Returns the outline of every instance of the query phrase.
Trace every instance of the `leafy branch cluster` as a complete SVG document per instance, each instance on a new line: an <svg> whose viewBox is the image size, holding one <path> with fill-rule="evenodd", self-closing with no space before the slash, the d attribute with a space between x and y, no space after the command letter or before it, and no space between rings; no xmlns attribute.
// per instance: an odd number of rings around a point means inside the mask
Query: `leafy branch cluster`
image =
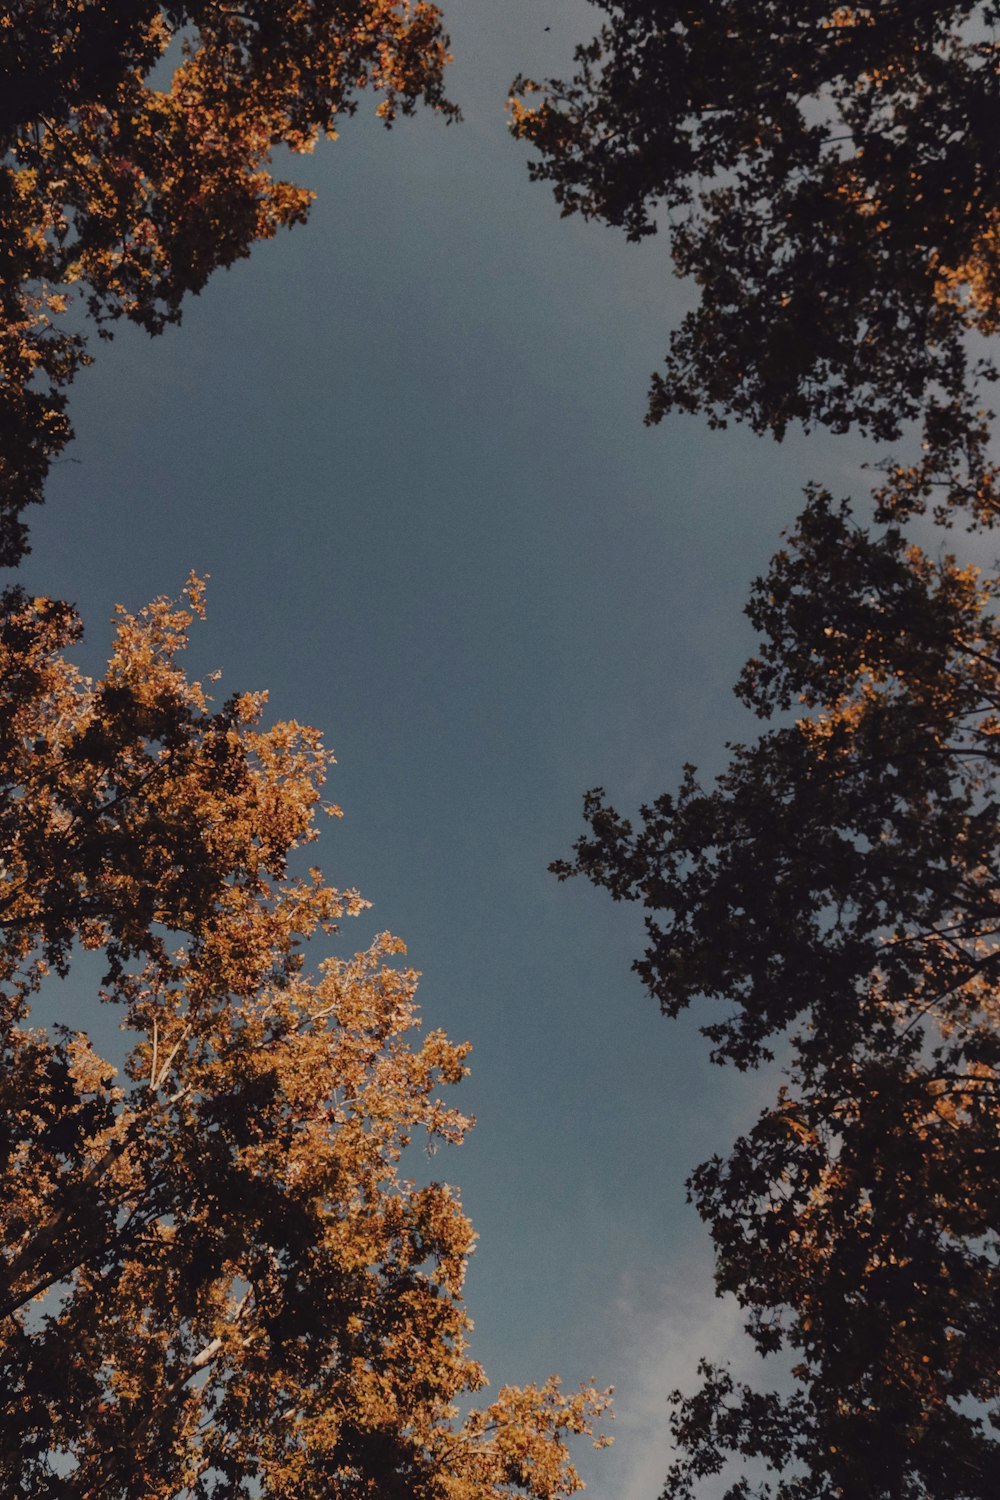
<svg viewBox="0 0 1000 1500"><path fill-rule="evenodd" d="M700 1391L674 1395L675 1458L663 1500L693 1500L710 1478L726 1484L726 1500L988 1500L1000 1474L1000 1392L996 1356L1000 1299L1000 785L1000 635L997 576L916 546L908 520L930 509L934 521L989 528L1000 514L1000 468L992 458L989 389L998 377L988 342L1000 324L1000 9L990 0L847 5L779 0L595 0L606 18L594 40L578 48L573 79L515 83L512 130L537 148L532 175L551 184L563 211L600 219L639 239L667 227L675 272L694 280L698 303L672 334L664 370L653 377L647 420L698 410L716 427L733 417L780 439L793 422L895 442L916 423L921 447L916 462L886 461L867 528L818 485L747 608L763 643L737 684L742 701L769 725L755 744L732 746L729 769L707 790L688 766L679 788L626 819L596 790L584 799L588 830L557 874L579 875L646 910L647 943L635 967L666 1015L697 1006L716 1061L748 1069L787 1055L786 1082L750 1132L692 1174L689 1191L714 1238L718 1290L736 1294L758 1352L788 1354L787 1386L762 1392L705 1363Z"/></svg>
<svg viewBox="0 0 1000 1500"><path fill-rule="evenodd" d="M438 1093L464 1076L467 1051L435 1030L416 1042L415 973L394 963L403 945L384 934L369 951L307 971L303 944L364 904L358 894L288 873L290 853L312 839L328 757L316 732L291 723L260 729L261 696L238 696L217 711L177 662L202 591L192 579L186 607L160 600L138 617L121 613L109 670L97 684L82 678L64 654L81 629L69 606L8 591L0 625L0 819L5 860L0 889L0 1389L0 1477L5 1494L44 1497L297 1495L462 1499L516 1494L549 1500L578 1488L564 1436L588 1431L608 1400L590 1386L565 1396L557 1384L501 1390L492 1405L458 1422L456 1400L483 1387L486 1377L467 1352L462 1285L474 1235L453 1191L436 1181L422 1187L400 1176L401 1155L413 1140L459 1142L469 1122ZM101 952L108 963L100 998L119 1007L131 1043L121 1080L78 1027L32 1028L29 1003L51 968L66 975L77 946Z"/></svg>
<svg viewBox="0 0 1000 1500"><path fill-rule="evenodd" d="M779 438L795 423L895 440L913 420L922 425L926 453L906 492L914 502L941 487L947 503L965 505L973 492L983 515L997 512L997 475L986 451L990 414L982 406L998 372L981 339L996 332L1000 307L1000 184L996 168L1000 125L998 9L992 0L895 0L875 6L830 5L827 0L720 0L709 5L665 0L594 0L607 17L594 41L578 48L572 80L516 81L511 128L539 150L531 174L551 184L564 212L599 218L639 240L667 222L674 269L697 284L698 304L672 333L664 369L653 377L647 420L655 423L670 411L705 412L715 427L734 417Z"/></svg>
<svg viewBox="0 0 1000 1500"><path fill-rule="evenodd" d="M0 561L15 565L28 547L23 509L40 500L49 466L71 438L64 391L90 356L70 299L76 294L103 335L123 316L154 334L178 320L186 297L200 292L213 272L248 254L254 243L306 218L312 193L271 175L270 155L277 146L308 153L321 135L335 136L340 119L356 111L358 92L369 87L381 96L376 110L387 126L422 103L452 119L458 113L442 92L448 45L437 8L423 0L368 0L361 6L341 0L198 0L165 6L148 0L15 0L0 19Z"/></svg>
<svg viewBox="0 0 1000 1500"><path fill-rule="evenodd" d="M291 722L263 728L264 694L235 695L219 709L178 660L204 591L193 577L182 602L159 600L136 616L119 609L112 660L95 684L71 662L82 624L69 604L8 588L0 602L0 1486L12 1500L206 1500L266 1494L305 1500L558 1500L581 1488L566 1440L592 1432L609 1399L591 1384L565 1394L555 1377L469 1409L487 1379L468 1351L463 1281L475 1237L452 1188L402 1176L408 1147L460 1141L470 1122L440 1094L465 1076L468 1048L433 1030L422 1036L403 945L385 934L367 951L308 967L306 944L367 903L299 869L300 849L313 841L329 757L316 731ZM185 299L258 242L306 218L312 194L271 175L274 148L306 153L373 89L385 125L423 105L456 119L442 86L448 44L437 8L423 0L15 0L0 19L0 565L16 564L28 548L23 510L41 499L48 467L70 438L65 391L88 355L86 319L105 337L122 317L155 334L180 318ZM32 1022L40 988L58 976L77 986L81 955L103 955L100 999L117 1010L128 1042L119 1069L94 1051L83 1014L48 1030Z"/></svg>
<svg viewBox="0 0 1000 1500"><path fill-rule="evenodd" d="M694 1172L689 1189L715 1240L717 1287L736 1294L759 1352L794 1351L795 1394L762 1396L712 1368L699 1395L678 1401L674 1430L687 1455L672 1471L666 1493L682 1499L734 1449L786 1476L769 1495L792 1497L991 1495L999 1452L1000 1390L995 1354L996 1309L1000 1298L1000 984L1000 901L995 858L1000 822L1000 585L947 556L935 562L893 527L867 533L823 491L813 490L795 531L754 591L748 611L765 642L742 676L739 693L759 715L779 720L752 746L734 746L730 767L705 791L689 767L679 790L644 808L638 828L593 793L586 799L590 830L559 874L583 873L614 896L646 907L648 942L636 968L666 1014L727 1003L704 1027L716 1061L754 1068L769 1058L778 1040L789 1057L786 1084L746 1137Z"/></svg>

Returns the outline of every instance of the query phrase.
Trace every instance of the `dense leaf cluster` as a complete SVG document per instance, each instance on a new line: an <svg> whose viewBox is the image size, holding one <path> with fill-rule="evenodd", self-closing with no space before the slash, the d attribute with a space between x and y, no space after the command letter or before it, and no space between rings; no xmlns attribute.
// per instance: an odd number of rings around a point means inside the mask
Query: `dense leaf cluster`
<svg viewBox="0 0 1000 1500"><path fill-rule="evenodd" d="M288 867L294 850L311 839L328 757L316 732L291 723L260 727L261 697L239 696L217 710L177 662L201 592L193 580L186 608L160 600L140 616L120 615L113 659L97 684L80 675L65 655L80 626L68 606L8 591L0 618L0 1335L0 1491L14 1500L206 1500L265 1494L307 1500L556 1500L579 1488L564 1437L588 1431L607 1399L589 1387L565 1396L557 1384L501 1390L490 1405L459 1420L455 1404L486 1383L467 1351L462 1284L474 1236L451 1188L402 1177L401 1157L412 1141L460 1141L468 1122L438 1094L464 1076L467 1049L434 1030L416 1041L415 974L398 963L402 945L385 935L368 951L306 969L304 942L365 903ZM32 1001L52 968L65 975L82 948L104 957L103 1000L118 1007L128 1039L123 1074L96 1053L79 1017L51 1031L31 1025Z"/></svg>
<svg viewBox="0 0 1000 1500"><path fill-rule="evenodd" d="M600 218L637 239L666 228L676 273L694 280L698 301L672 335L664 369L653 378L648 421L675 411L704 412L715 427L733 417L781 438L793 422L893 441L915 422L922 446L917 462L892 461L874 496L880 531L866 532L816 487L789 541L753 592L749 613L764 642L738 684L744 702L771 725L756 744L733 746L729 769L707 790L688 767L678 792L644 808L637 827L592 792L585 801L590 830L559 874L579 873L647 910L648 947L636 967L665 1012L712 1008L704 1027L717 1061L753 1068L780 1050L788 1074L775 1102L730 1153L697 1169L689 1188L716 1241L718 1288L737 1294L760 1353L788 1352L792 1380L763 1394L707 1364L696 1395L675 1394L674 1430L679 1450L664 1496L688 1500L741 1460L727 1500L987 1500L1000 1475L1000 1392L995 1353L1000 1302L1000 889L998 580L912 546L902 527L934 501L937 520L959 507L975 527L1000 514L1000 470L990 450L989 386L998 378L987 341L1000 324L1000 11L993 0L846 5L780 0L596 0L605 20L593 41L578 48L573 79L515 85L512 129L539 150L531 173L551 183L564 212Z"/></svg>
<svg viewBox="0 0 1000 1500"><path fill-rule="evenodd" d="M76 292L103 334L122 316L155 333L179 319L184 298L201 290L212 272L247 254L255 242L305 218L312 194L270 174L270 152L281 144L302 153L356 108L358 91L369 87L382 96L376 110L386 123L422 102L453 117L442 87L448 48L437 9L423 0L367 0L362 6L340 0L191 0L166 6L147 0L14 0L0 18L0 564L15 564L27 548L23 508L41 499L47 469L71 436L64 389L88 356L79 319L65 320Z"/></svg>
<svg viewBox="0 0 1000 1500"><path fill-rule="evenodd" d="M713 1159L693 1173L690 1190L714 1237L719 1289L736 1293L759 1351L792 1350L795 1389L762 1395L707 1366L702 1391L678 1402L674 1431L683 1453L668 1477L666 1495L681 1500L734 1456L761 1461L776 1477L753 1492L783 1500L989 1500L1000 1472L1000 1382L995 1354L1000 1275L1000 891L996 856L1000 818L1000 583L946 556L935 562L893 527L869 533L816 489L787 545L755 587L748 613L764 640L738 691L759 715L776 720L755 745L734 747L729 769L706 791L689 768L677 795L658 798L635 828L593 792L586 801L590 830L559 874L578 873L647 910L648 948L636 967L666 1013L723 1004L704 1026L718 1060L754 1067L779 1043L790 1059L779 1097L725 1159ZM745 1478L726 1491L731 1500L752 1493Z"/></svg>
<svg viewBox="0 0 1000 1500"><path fill-rule="evenodd" d="M513 129L539 151L532 175L552 183L562 209L599 218L638 238L666 226L676 272L696 282L699 302L672 334L665 367L652 381L649 420L673 410L707 412L716 426L733 416L780 437L791 423L861 430L883 440L898 438L904 423L920 418L932 453L925 477L974 488L983 468L981 386L997 378L993 362L977 353L975 336L995 332L1000 312L1000 56L994 0L892 0L876 5L833 5L827 0L595 0L606 19L594 41L577 49L577 72L570 82L516 83Z"/></svg>

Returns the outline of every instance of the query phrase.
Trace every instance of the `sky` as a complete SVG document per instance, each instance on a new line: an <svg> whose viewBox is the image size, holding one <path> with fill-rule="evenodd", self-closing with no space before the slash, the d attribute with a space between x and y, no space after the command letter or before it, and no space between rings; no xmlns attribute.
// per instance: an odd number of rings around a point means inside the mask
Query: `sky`
<svg viewBox="0 0 1000 1500"><path fill-rule="evenodd" d="M336 142L289 163L288 174L318 192L310 223L259 247L188 306L182 326L155 340L125 328L79 378L70 400L77 437L32 522L33 553L21 571L27 589L76 601L89 628L82 663L97 672L108 648L112 607L178 593L191 569L210 574L207 625L198 628L189 663L197 674L221 666L225 691L269 689L272 715L321 726L338 759L328 790L346 817L326 830L316 856L334 883L359 886L374 908L342 933L346 953L388 928L408 942L426 1023L473 1042L472 1073L456 1100L479 1121L467 1145L434 1158L433 1171L458 1186L480 1238L467 1285L476 1354L495 1385L561 1376L617 1387L616 1446L576 1454L593 1497L654 1500L668 1460L667 1391L695 1384L698 1356L728 1354L747 1369L736 1309L713 1298L709 1237L684 1199L686 1174L747 1124L778 1082L712 1068L695 1019L663 1020L629 968L641 949L640 915L577 882L561 885L546 871L581 831L581 793L601 784L623 812L675 785L685 760L712 774L724 765L725 743L756 732L729 689L753 641L741 607L813 478L842 495L862 489L860 446L844 439L791 437L783 445L681 416L644 428L645 390L691 291L672 278L664 239L633 246L608 228L560 218L547 187L528 182L526 150L507 134L503 105L512 76L559 74L595 22L583 0L453 0L445 8L455 56L450 88L466 119L452 127L429 115L383 130L367 100ZM66 992L67 1020L103 1037L83 982Z"/></svg>

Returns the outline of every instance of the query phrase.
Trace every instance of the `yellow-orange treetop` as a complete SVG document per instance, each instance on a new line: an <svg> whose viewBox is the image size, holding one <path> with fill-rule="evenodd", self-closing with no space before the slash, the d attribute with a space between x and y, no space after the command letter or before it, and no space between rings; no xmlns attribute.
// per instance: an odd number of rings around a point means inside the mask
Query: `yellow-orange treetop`
<svg viewBox="0 0 1000 1500"><path fill-rule="evenodd" d="M305 940L363 904L356 892L332 890L317 871L292 875L288 856L312 839L328 757L316 732L292 723L261 728L262 695L234 698L217 710L177 663L202 592L193 579L183 605L160 600L136 617L121 611L113 655L101 681L83 678L64 654L81 629L69 606L9 590L0 615L0 844L0 1046L0 1389L0 1490L11 1497L267 1496L480 1500L512 1494L554 1500L580 1487L564 1439L588 1431L608 1401L590 1386L563 1396L557 1382L499 1392L494 1403L459 1420L455 1402L486 1382L467 1350L462 1283L474 1236L453 1190L439 1181L420 1186L400 1175L401 1153L414 1140L459 1142L468 1123L438 1092L464 1075L467 1050L436 1030L416 1038L415 973L399 964L402 944L384 934L368 951L306 969ZM31 1025L31 1004L48 970L67 972L81 946L106 956L102 998L120 1009L129 1047L121 1074L93 1050L83 1013L53 1033Z"/></svg>

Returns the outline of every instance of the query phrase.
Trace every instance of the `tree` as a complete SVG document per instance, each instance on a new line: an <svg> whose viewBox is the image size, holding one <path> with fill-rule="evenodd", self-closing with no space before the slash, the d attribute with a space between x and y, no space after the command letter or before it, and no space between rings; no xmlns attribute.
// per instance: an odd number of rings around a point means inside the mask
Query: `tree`
<svg viewBox="0 0 1000 1500"><path fill-rule="evenodd" d="M65 655L81 628L70 606L8 590L0 617L0 819L4 861L0 891L0 1366L0 1488L14 1500L270 1496L468 1500L515 1495L550 1500L579 1488L563 1439L589 1429L608 1401L591 1387L563 1396L555 1380L523 1390L503 1389L489 1407L457 1421L455 1401L486 1383L466 1349L462 1280L474 1237L451 1188L400 1178L401 1155L413 1140L460 1141L468 1122L437 1093L464 1075L467 1050L434 1030L415 1043L414 972L393 962L403 947L385 935L368 951L306 970L305 941L364 905L356 892L332 890L316 870L296 873L297 848L312 841L328 757L316 732L292 723L260 727L264 695L236 696L217 710L177 662L202 594L193 578L183 606L161 600L136 617L120 611L114 655L99 683L81 676ZM65 976L81 949L104 955L103 1001L119 1008L129 1043L121 1075L78 1027L33 1028L31 1002L51 970Z"/></svg>
<svg viewBox="0 0 1000 1500"><path fill-rule="evenodd" d="M765 1468L758 1488L746 1473L725 1491L729 1500L755 1495L798 1500L988 1500L1000 1471L1000 1393L996 1349L1000 1280L1000 894L996 876L1000 812L1000 582L946 556L935 562L893 525L866 532L827 493L813 488L797 528L753 591L748 612L764 643L738 684L742 699L772 725L753 746L734 746L730 766L708 791L688 766L678 793L644 808L638 828L591 792L586 808L590 829L559 875L584 874L616 898L640 902L647 911L648 948L635 967L667 1015L724 1002L704 1028L716 1061L755 1068L780 1048L788 1058L786 1086L726 1159L715 1158L695 1170L688 1187L715 1240L718 1289L736 1293L760 1353L791 1352L791 1392L738 1386L726 1369L704 1365L701 1391L675 1400L674 1431L682 1455L669 1474L664 1497L682 1500L735 1457Z"/></svg>
<svg viewBox="0 0 1000 1500"><path fill-rule="evenodd" d="M668 224L674 269L697 283L699 302L672 334L664 371L654 376L647 419L654 423L671 410L707 412L716 427L732 415L780 438L793 422L894 440L912 419L923 422L925 451L917 468L901 470L889 494L897 510L918 508L940 489L946 502L992 519L998 511L998 474L988 457L984 390L998 375L977 340L996 331L1000 314L1000 49L996 0L890 0L877 6L832 5L819 0L713 0L709 4L651 0L595 0L607 18L594 41L576 49L577 74L569 81L515 82L512 129L540 152L531 175L552 183L561 208L622 227L634 241Z"/></svg>
<svg viewBox="0 0 1000 1500"><path fill-rule="evenodd" d="M376 111L387 125L422 102L451 119L458 113L443 95L443 70L449 58L438 9L422 0L242 0L191 0L163 5L143 0L13 0L0 20L0 368L0 565L14 565L28 548L23 509L40 500L50 463L71 437L64 390L89 357L73 298L106 337L117 319L126 318L154 334L180 318L184 298L201 290L213 271L247 255L254 243L306 218L312 193L271 176L270 154L279 145L304 153L356 108L358 91L370 87L382 95Z"/></svg>
<svg viewBox="0 0 1000 1500"><path fill-rule="evenodd" d="M698 1167L688 1187L715 1240L718 1288L736 1293L760 1353L789 1352L794 1363L786 1386L760 1393L707 1363L696 1395L675 1394L674 1431L680 1450L664 1495L680 1500L736 1459L744 1466L726 1494L794 1500L986 1500L1000 1471L1000 1395L995 1360L1000 1263L998 1066L996 726L1000 695L996 581L908 545L901 523L938 496L937 518L960 506L975 525L1000 515L1000 469L990 458L987 395L998 369L983 351L1000 313L998 8L992 0L860 6L721 0L698 6L658 0L598 0L606 20L569 81L516 82L512 129L540 151L531 173L551 183L564 211L606 220L636 240L668 225L675 270L694 279L700 300L672 336L664 370L654 377L647 421L673 410L706 412L715 427L734 417L781 438L792 422L893 441L919 421L923 448L917 464L892 463L875 496L879 531L866 532L816 488L788 544L753 591L749 613L765 640L738 691L772 726L754 746L734 746L729 770L706 792L689 766L678 793L643 809L639 828L591 792L575 861L556 865L647 907L648 947L636 967L666 1013L724 1002L705 1027L716 1061L757 1068L780 1047L788 1075L775 1103L729 1154Z"/></svg>

